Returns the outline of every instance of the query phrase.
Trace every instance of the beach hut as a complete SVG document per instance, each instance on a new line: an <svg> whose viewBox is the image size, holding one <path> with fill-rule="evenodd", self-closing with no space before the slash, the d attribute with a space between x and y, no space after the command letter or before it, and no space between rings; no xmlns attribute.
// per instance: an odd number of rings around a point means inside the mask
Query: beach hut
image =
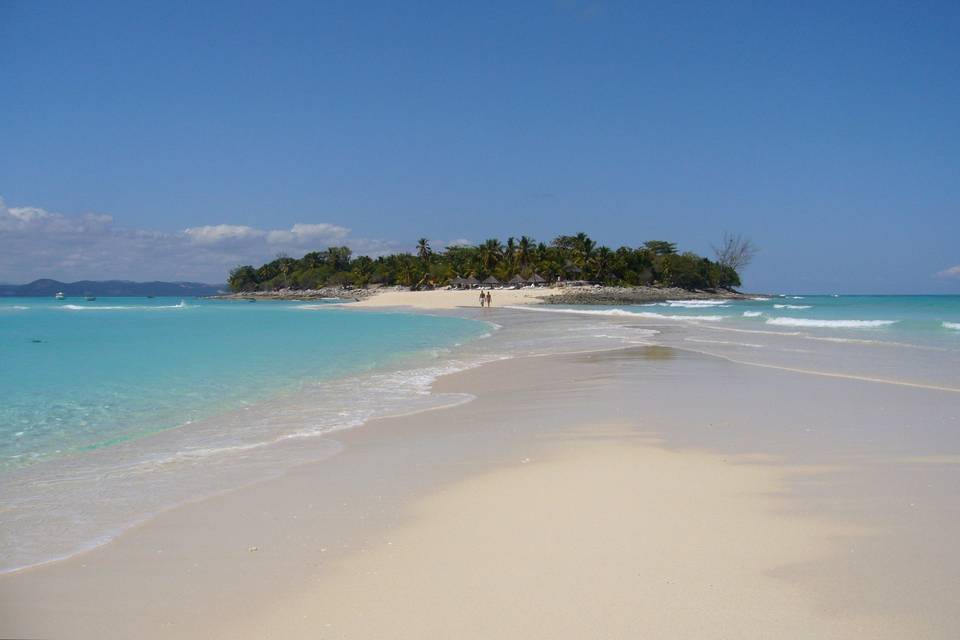
<svg viewBox="0 0 960 640"><path fill-rule="evenodd" d="M490 286L498 286L502 283L495 277L492 275L484 280L482 284Z"/></svg>
<svg viewBox="0 0 960 640"><path fill-rule="evenodd" d="M518 274L512 277L509 281L509 285L522 286L527 284L527 280Z"/></svg>
<svg viewBox="0 0 960 640"><path fill-rule="evenodd" d="M528 282L534 285L542 285L547 283L547 280L535 272L531 277Z"/></svg>
<svg viewBox="0 0 960 640"><path fill-rule="evenodd" d="M452 286L456 288L462 288L465 286L465 282L464 278L458 276L451 279L449 283Z"/></svg>
<svg viewBox="0 0 960 640"><path fill-rule="evenodd" d="M478 286L480 285L480 281L476 278L472 276L463 279L463 285L468 288Z"/></svg>

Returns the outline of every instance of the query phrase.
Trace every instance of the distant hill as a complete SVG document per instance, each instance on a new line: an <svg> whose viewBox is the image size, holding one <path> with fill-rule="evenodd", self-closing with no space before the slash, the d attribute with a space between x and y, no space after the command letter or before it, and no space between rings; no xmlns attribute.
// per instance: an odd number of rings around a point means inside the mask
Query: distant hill
<svg viewBox="0 0 960 640"><path fill-rule="evenodd" d="M0 284L0 296L30 296L51 297L62 291L67 297L90 295L107 297L112 296L180 296L188 297L214 295L226 289L226 285L215 285L193 282L138 282L118 280L102 281L82 281L65 283L50 279L39 279L28 284L20 285L8 285Z"/></svg>

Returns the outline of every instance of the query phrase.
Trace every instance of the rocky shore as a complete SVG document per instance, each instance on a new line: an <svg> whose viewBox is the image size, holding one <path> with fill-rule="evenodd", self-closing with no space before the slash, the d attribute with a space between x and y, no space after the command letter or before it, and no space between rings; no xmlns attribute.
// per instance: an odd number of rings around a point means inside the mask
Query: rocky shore
<svg viewBox="0 0 960 640"><path fill-rule="evenodd" d="M582 304L599 305L638 304L676 300L705 299L750 299L754 294L749 295L727 290L703 291L698 290L694 291L669 287L665 288L645 286L627 287L591 286L557 288L557 293L543 298L545 304L558 304L567 305Z"/></svg>

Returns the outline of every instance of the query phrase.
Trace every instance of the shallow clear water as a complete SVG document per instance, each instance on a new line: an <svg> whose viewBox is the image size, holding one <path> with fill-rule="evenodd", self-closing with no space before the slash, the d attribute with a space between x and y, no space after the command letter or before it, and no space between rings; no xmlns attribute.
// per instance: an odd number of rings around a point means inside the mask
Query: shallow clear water
<svg viewBox="0 0 960 640"><path fill-rule="evenodd" d="M0 405L0 468L112 445L174 427L281 393L295 391L305 385L387 366L430 349L447 347L489 331L484 325L458 319L407 314L357 313L299 303L250 303L204 300L108 298L90 302L22 298L0 300L0 387L5 401Z"/></svg>
<svg viewBox="0 0 960 640"><path fill-rule="evenodd" d="M275 475L299 463L322 459L339 451L339 443L321 436L383 414L427 408L451 399L433 398L428 392L431 381L451 368L450 349L490 333L491 324L452 317L349 310L347 305L285 302L251 303L230 301L106 298L94 302L33 299L0 299L0 508L0 571L12 570L63 557L101 543L164 508Z"/></svg>
<svg viewBox="0 0 960 640"><path fill-rule="evenodd" d="M715 355L738 362L818 373L960 390L960 296L809 296L759 297L748 300L678 300L640 305L559 307L545 306L528 309L532 312L589 316L597 320L604 318L623 327L636 326L658 329L657 343Z"/></svg>
<svg viewBox="0 0 960 640"><path fill-rule="evenodd" d="M947 346L960 346L960 296L842 296L810 295L806 296L781 296L748 300L681 300L627 307L623 309L636 313L653 313L686 317L695 316L705 321L741 323L754 328L790 328L828 332L839 337L869 335L879 340L914 339L929 344L941 344Z"/></svg>
<svg viewBox="0 0 960 640"><path fill-rule="evenodd" d="M154 513L177 504L275 475L295 465L336 454L341 444L330 434L379 416L429 409L470 399L430 393L431 384L438 376L500 358L656 344L701 352L745 364L960 392L960 296L805 296L736 301L678 301L622 307L465 308L433 315L351 309L350 305L157 299L102 299L95 302L0 298L0 515L0 572L70 555L103 542Z"/></svg>

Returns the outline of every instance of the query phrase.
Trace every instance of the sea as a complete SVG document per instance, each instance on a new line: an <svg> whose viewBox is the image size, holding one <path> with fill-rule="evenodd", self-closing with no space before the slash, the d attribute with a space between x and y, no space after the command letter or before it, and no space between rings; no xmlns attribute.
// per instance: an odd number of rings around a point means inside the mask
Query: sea
<svg viewBox="0 0 960 640"><path fill-rule="evenodd" d="M639 305L555 307L546 305L526 308L527 312L562 314L608 318L621 327L635 326L658 332L657 344L709 354L739 363L876 382L960 391L960 295L769 295L743 299L679 299Z"/></svg>
<svg viewBox="0 0 960 640"><path fill-rule="evenodd" d="M278 475L297 464L321 461L342 450L335 433L383 416L433 409L472 400L468 394L432 394L430 385L440 376L502 358L656 345L694 351L744 364L875 382L960 392L960 296L869 296L783 295L740 300L683 300L616 307L546 305L425 313L353 308L338 301L278 302L166 298L0 299L0 552L0 572L14 571L70 556L103 543L166 508Z"/></svg>
<svg viewBox="0 0 960 640"><path fill-rule="evenodd" d="M336 454L336 443L316 436L358 425L378 415L422 409L442 401L429 396L429 384L439 375L463 366L450 358L451 349L490 333L493 325L487 322L422 314L349 311L332 302L246 302L169 298L126 298L72 299L0 298L0 570L7 571L65 556L106 540L140 520L168 506L279 473L293 464Z"/></svg>

